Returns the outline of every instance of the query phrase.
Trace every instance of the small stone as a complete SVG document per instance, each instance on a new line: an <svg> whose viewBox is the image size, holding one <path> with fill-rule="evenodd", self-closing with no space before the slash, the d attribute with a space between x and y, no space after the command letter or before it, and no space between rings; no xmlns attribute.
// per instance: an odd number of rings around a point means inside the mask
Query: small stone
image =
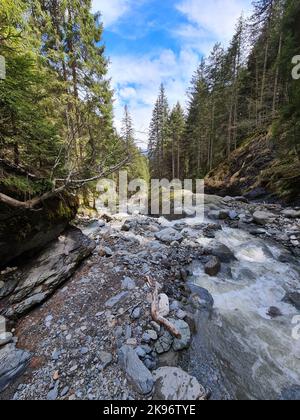
<svg viewBox="0 0 300 420"><path fill-rule="evenodd" d="M110 309L124 300L125 300L128 295L128 291L123 291L125 292L122 292L108 300L105 304L105 307Z"/></svg>
<svg viewBox="0 0 300 420"><path fill-rule="evenodd" d="M146 355L147 353L143 347L140 346L135 349L136 353L138 356L138 357L143 359Z"/></svg>
<svg viewBox="0 0 300 420"><path fill-rule="evenodd" d="M57 381L58 380L60 375L59 376L59 371L55 371L52 378L53 378L54 381Z"/></svg>
<svg viewBox="0 0 300 420"><path fill-rule="evenodd" d="M135 347L137 344L137 339L135 338L129 338L128 340L127 338L126 344L130 346Z"/></svg>
<svg viewBox="0 0 300 420"><path fill-rule="evenodd" d="M59 382L57 381L54 388L47 394L47 400L52 401L56 400L58 397L58 392Z"/></svg>
<svg viewBox="0 0 300 420"><path fill-rule="evenodd" d="M136 285L134 280L129 277L125 277L122 281L122 289L125 290L123 289L131 290L135 289Z"/></svg>
<svg viewBox="0 0 300 420"><path fill-rule="evenodd" d="M102 350L99 354L99 356L103 369L104 369L109 366L112 362L113 359L111 354L107 352L103 351Z"/></svg>
<svg viewBox="0 0 300 420"><path fill-rule="evenodd" d="M162 354L168 352L171 348L173 342L173 338L171 334L167 331L165 331L163 335L160 337L159 338L154 347L156 352L159 354Z"/></svg>
<svg viewBox="0 0 300 420"><path fill-rule="evenodd" d="M150 343L151 342L151 338L149 334L148 333L144 333L142 337L142 341L146 343Z"/></svg>
<svg viewBox="0 0 300 420"><path fill-rule="evenodd" d="M180 309L179 309L176 314L176 317L179 319L184 320L186 318L187 314L186 312Z"/></svg>
<svg viewBox="0 0 300 420"><path fill-rule="evenodd" d="M60 392L60 396L63 397L67 395L69 391L69 387L64 387L62 391Z"/></svg>
<svg viewBox="0 0 300 420"><path fill-rule="evenodd" d="M147 330L146 332L149 336L151 340L156 341L158 338L156 331L152 330Z"/></svg>
<svg viewBox="0 0 300 420"><path fill-rule="evenodd" d="M134 309L131 315L131 318L134 320L136 320L140 318L141 314L141 309L142 308L138 307Z"/></svg>
<svg viewBox="0 0 300 420"><path fill-rule="evenodd" d="M53 361L57 361L59 359L60 353L60 352L56 350L54 351L53 352L51 357Z"/></svg>
<svg viewBox="0 0 300 420"><path fill-rule="evenodd" d="M78 365L75 365L70 368L70 373L71 373L75 372L78 368Z"/></svg>
<svg viewBox="0 0 300 420"><path fill-rule="evenodd" d="M81 355L85 355L89 353L89 349L86 347L82 347L80 350Z"/></svg>
<svg viewBox="0 0 300 420"><path fill-rule="evenodd" d="M174 338L173 345L174 352L175 351L180 351L189 347L191 340L191 334L189 326L186 322L182 320L178 320L170 319L170 321L179 331L181 335L181 338Z"/></svg>

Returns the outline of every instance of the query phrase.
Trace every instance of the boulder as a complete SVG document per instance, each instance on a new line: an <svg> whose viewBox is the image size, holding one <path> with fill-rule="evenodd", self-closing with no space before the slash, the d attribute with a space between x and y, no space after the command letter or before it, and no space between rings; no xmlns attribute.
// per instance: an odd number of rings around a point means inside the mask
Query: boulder
<svg viewBox="0 0 300 420"><path fill-rule="evenodd" d="M6 285L6 292L1 294L0 303L0 313L9 318L19 317L30 310L34 306L41 303L48 297L62 284L73 275L81 261L90 255L95 248L95 243L91 240L82 234L80 230L74 227L70 227L64 234L54 241L49 244L47 248L43 250L32 260L19 267L19 269L3 279Z"/></svg>
<svg viewBox="0 0 300 420"><path fill-rule="evenodd" d="M58 237L66 228L71 220L75 218L78 207L78 201L74 196L66 194L62 197L55 197L48 200L44 201L38 211L26 209L20 210L0 203L0 267L5 267L7 264L23 254L32 251L38 250Z"/></svg>
<svg viewBox="0 0 300 420"><path fill-rule="evenodd" d="M283 301L287 303L292 304L296 309L300 311L300 293L298 292L288 292L284 298Z"/></svg>
<svg viewBox="0 0 300 420"><path fill-rule="evenodd" d="M300 218L300 211L299 211L292 209L285 209L287 210L283 210L281 213L284 217L292 219L299 218Z"/></svg>
<svg viewBox="0 0 300 420"><path fill-rule="evenodd" d="M265 225L269 223L271 223L275 220L277 216L270 212L266 211L257 211L253 214L253 218L256 223L260 225Z"/></svg>
<svg viewBox="0 0 300 420"><path fill-rule="evenodd" d="M221 243L216 241L212 241L210 244L204 247L204 250L206 254L210 254L216 257L218 257L221 262L228 263L236 260L236 259L233 252L225 245Z"/></svg>
<svg viewBox="0 0 300 420"><path fill-rule="evenodd" d="M182 242L183 238L183 236L173 228L167 228L155 234L156 239L157 239L164 243L170 244L175 241L180 242Z"/></svg>
<svg viewBox="0 0 300 420"><path fill-rule="evenodd" d="M153 372L153 376L155 381L154 393L153 400L182 401L188 401L205 400L207 395L205 389L199 383L196 378L191 376L179 368L173 367L162 367Z"/></svg>
<svg viewBox="0 0 300 420"><path fill-rule="evenodd" d="M14 344L9 344L4 347L0 348L0 392L6 389L7 386L12 382L20 375L24 372L28 365L30 360L30 354L22 350L17 349Z"/></svg>
<svg viewBox="0 0 300 420"><path fill-rule="evenodd" d="M213 277L217 276L221 269L221 265L220 261L218 257L213 257L206 263L205 268L205 273Z"/></svg>
<svg viewBox="0 0 300 420"><path fill-rule="evenodd" d="M154 385L154 381L153 377L151 373L142 362L134 349L126 345L121 347L118 354L119 360L120 365L126 374L128 380L131 384L140 394L145 395L149 394L152 390Z"/></svg>
<svg viewBox="0 0 300 420"><path fill-rule="evenodd" d="M189 303L197 310L206 310L210 311L213 309L214 305L214 300L210 293L205 289L192 283L188 285L191 295L189 299Z"/></svg>

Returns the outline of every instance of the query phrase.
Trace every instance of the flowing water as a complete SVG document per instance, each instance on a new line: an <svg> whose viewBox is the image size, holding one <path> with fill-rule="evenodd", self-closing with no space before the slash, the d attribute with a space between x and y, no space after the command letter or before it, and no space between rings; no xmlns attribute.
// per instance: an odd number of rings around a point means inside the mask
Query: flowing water
<svg viewBox="0 0 300 420"><path fill-rule="evenodd" d="M291 305L282 301L288 291L300 289L300 267L292 263L281 263L278 259L283 250L280 246L257 239L246 232L236 229L224 228L216 234L216 240L230 248L236 257L236 261L224 266L222 272L216 277L211 277L205 274L202 263L194 264L192 281L210 292L215 302L214 312L210 319L199 317L198 333L195 339L191 357L198 359L199 363L192 361L194 373L202 379L208 372L202 367L206 363L214 364L208 384L214 393L214 388L220 387L220 380L229 393L227 397L243 399L277 399L285 389L286 393L293 390L295 386L300 385L300 337L294 336L297 332L297 326L292 321L300 323L298 311ZM283 315L275 318L268 315L270 307L277 307ZM200 244L207 245L211 240L204 238L198 238ZM202 355L203 351L212 352L212 360ZM216 391L215 398L222 397Z"/></svg>

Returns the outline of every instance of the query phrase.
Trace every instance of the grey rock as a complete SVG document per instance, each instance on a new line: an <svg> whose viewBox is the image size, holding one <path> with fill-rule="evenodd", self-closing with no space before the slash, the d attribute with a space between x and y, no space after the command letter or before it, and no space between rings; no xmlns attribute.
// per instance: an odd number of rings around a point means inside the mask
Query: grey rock
<svg viewBox="0 0 300 420"><path fill-rule="evenodd" d="M183 238L183 236L173 228L167 228L155 234L156 239L157 239L164 243L170 244L175 241L180 242L182 242Z"/></svg>
<svg viewBox="0 0 300 420"><path fill-rule="evenodd" d="M181 320L170 319L170 321L179 331L181 335L181 338L174 338L173 345L174 352L175 351L180 351L188 348L191 342L191 334L189 326L185 321Z"/></svg>
<svg viewBox="0 0 300 420"><path fill-rule="evenodd" d="M296 309L300 311L300 293L298 292L288 292L284 298L283 301L287 303L292 304Z"/></svg>
<svg viewBox="0 0 300 420"><path fill-rule="evenodd" d="M138 357L143 359L146 355L147 354L144 348L140 346L135 349L136 353L138 356Z"/></svg>
<svg viewBox="0 0 300 420"><path fill-rule="evenodd" d="M52 401L56 400L58 397L59 391L58 387L59 389L59 382L56 382L54 388L52 390L51 389L47 395L47 400Z"/></svg>
<svg viewBox="0 0 300 420"><path fill-rule="evenodd" d="M184 320L186 318L187 314L186 312L180 309L176 312L176 317L179 319Z"/></svg>
<svg viewBox="0 0 300 420"><path fill-rule="evenodd" d="M131 347L127 346L123 346L119 351L119 362L122 368L126 374L128 380L136 390L138 392L143 395L147 395L152 391L154 384L153 377L151 373L141 361L136 353Z"/></svg>
<svg viewBox="0 0 300 420"><path fill-rule="evenodd" d="M265 211L257 211L253 214L253 218L256 223L260 225L265 225L272 222L276 219L276 215L273 214L273 213Z"/></svg>
<svg viewBox="0 0 300 420"><path fill-rule="evenodd" d="M280 400L287 401L300 401L300 385L292 385L294 386L287 387L283 389Z"/></svg>
<svg viewBox="0 0 300 420"><path fill-rule="evenodd" d="M69 387L64 387L60 393L60 397L63 397L67 395L69 391Z"/></svg>
<svg viewBox="0 0 300 420"><path fill-rule="evenodd" d="M109 366L112 362L113 359L111 354L107 352L103 351L102 350L99 354L99 358L101 362L102 366L103 370L104 369Z"/></svg>
<svg viewBox="0 0 300 420"><path fill-rule="evenodd" d="M0 348L0 392L4 390L8 385L24 372L27 367L30 360L30 354L25 351L17 349L14 344L9 344L4 347Z"/></svg>
<svg viewBox="0 0 300 420"><path fill-rule="evenodd" d="M118 304L124 301L127 297L129 293L128 292L127 290L116 295L111 298L105 303L105 307L110 309L117 305Z"/></svg>
<svg viewBox="0 0 300 420"><path fill-rule="evenodd" d="M209 275L210 276L217 276L221 269L221 265L220 261L218 257L212 257L205 265L205 273Z"/></svg>
<svg viewBox="0 0 300 420"><path fill-rule="evenodd" d="M199 383L196 378L191 376L179 368L173 367L162 367L153 372L153 376L155 381L154 393L153 400L182 401L188 401L205 400L207 395L206 391Z"/></svg>
<svg viewBox="0 0 300 420"><path fill-rule="evenodd" d="M285 209L287 210L283 210L281 213L284 217L292 219L299 218L300 218L300 211L299 211L292 209Z"/></svg>
<svg viewBox="0 0 300 420"><path fill-rule="evenodd" d="M148 334L152 341L156 341L158 338L157 332L153 330L147 330L146 333Z"/></svg>
<svg viewBox="0 0 300 420"><path fill-rule="evenodd" d="M142 335L142 341L145 343L149 343L151 342L151 338L149 334L146 332Z"/></svg>
<svg viewBox="0 0 300 420"><path fill-rule="evenodd" d="M168 352L171 348L173 342L173 338L171 334L167 331L165 331L163 335L160 337L159 338L154 347L156 352L159 354L162 354Z"/></svg>
<svg viewBox="0 0 300 420"><path fill-rule="evenodd" d="M210 254L219 258L221 262L228 263L233 261L236 260L236 259L232 251L225 245L221 243L216 241L212 241L210 244L205 247L204 246L204 251L208 254Z"/></svg>
<svg viewBox="0 0 300 420"><path fill-rule="evenodd" d="M142 308L138 307L134 309L131 315L131 318L134 320L136 320L140 318L141 314L141 309Z"/></svg>
<svg viewBox="0 0 300 420"><path fill-rule="evenodd" d="M0 334L0 347L5 345L9 343L13 340L13 334L9 332L5 332Z"/></svg>
<svg viewBox="0 0 300 420"><path fill-rule="evenodd" d="M191 295L189 299L189 303L196 309L202 309L210 311L213 309L214 304L214 300L210 293L205 289L193 284L189 284L189 288L191 292Z"/></svg>
<svg viewBox="0 0 300 420"><path fill-rule="evenodd" d="M282 313L279 308L275 307L270 307L267 313L267 315L271 317L272 318L276 318L282 316Z"/></svg>
<svg viewBox="0 0 300 420"><path fill-rule="evenodd" d="M81 233L79 229L72 227L67 230L64 235L49 244L47 248L39 253L36 258L32 260L19 269L16 275L18 279L17 287L13 291L9 298L9 305L3 314L9 318L22 315L27 312L33 307L47 299L57 288L73 275L81 261L91 254L95 247L95 243Z"/></svg>
<svg viewBox="0 0 300 420"><path fill-rule="evenodd" d="M125 277L122 281L122 289L132 290L135 289L136 285L134 280L129 277Z"/></svg>

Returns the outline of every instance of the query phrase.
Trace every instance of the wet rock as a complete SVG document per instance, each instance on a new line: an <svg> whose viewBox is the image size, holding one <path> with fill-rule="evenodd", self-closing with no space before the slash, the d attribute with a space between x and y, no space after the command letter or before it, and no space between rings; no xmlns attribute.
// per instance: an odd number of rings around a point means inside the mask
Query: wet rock
<svg viewBox="0 0 300 420"><path fill-rule="evenodd" d="M167 228L155 234L156 239L157 239L164 243L170 244L175 241L180 242L182 242L183 238L183 236L173 228Z"/></svg>
<svg viewBox="0 0 300 420"><path fill-rule="evenodd" d="M276 219L277 216L270 212L266 211L257 211L253 214L253 218L256 223L260 225L265 225L272 222Z"/></svg>
<svg viewBox="0 0 300 420"><path fill-rule="evenodd" d="M187 401L206 400L206 391L195 378L189 375L180 368L170 367L162 367L153 372L153 376L155 381L154 393L153 400L182 401Z"/></svg>
<svg viewBox="0 0 300 420"><path fill-rule="evenodd" d="M212 257L205 265L205 273L209 275L214 277L217 276L221 269L221 264L219 259L217 258L219 257Z"/></svg>
<svg viewBox="0 0 300 420"><path fill-rule="evenodd" d="M116 295L111 298L105 303L105 307L111 309L118 304L124 301L127 297L129 293L127 290Z"/></svg>
<svg viewBox="0 0 300 420"><path fill-rule="evenodd" d="M140 394L145 395L149 394L152 390L154 385L153 377L151 373L141 361L136 353L131 347L127 346L123 346L119 351L119 362L122 368L126 374L128 380L132 385Z"/></svg>
<svg viewBox="0 0 300 420"><path fill-rule="evenodd" d="M158 298L158 308L159 314L163 317L165 317L169 315L170 310L169 299L167 295L165 294L160 294Z"/></svg>
<svg viewBox="0 0 300 420"><path fill-rule="evenodd" d="M211 242L208 246L204 247L205 252L219 258L221 262L228 263L236 260L236 259L232 251L225 245L219 242L215 241Z"/></svg>
<svg viewBox="0 0 300 420"><path fill-rule="evenodd" d="M213 309L214 304L214 300L210 293L205 289L193 284L189 284L189 288L191 292L191 295L189 299L189 303L196 309L200 310L202 309L210 311Z"/></svg>
<svg viewBox="0 0 300 420"><path fill-rule="evenodd" d="M22 315L38 304L39 304L49 297L61 284L73 275L81 261L91 254L95 247L95 243L82 234L80 230L72 227L67 231L61 237L49 244L47 248L39 253L35 259L20 267L17 274L18 282L15 288L9 297L9 307L2 312L9 318Z"/></svg>
<svg viewBox="0 0 300 420"><path fill-rule="evenodd" d="M126 222L127 223L124 223L121 229L121 231L128 232L131 230L131 226L130 224Z"/></svg>
<svg viewBox="0 0 300 420"><path fill-rule="evenodd" d="M275 318L283 316L282 315L282 313L279 308L275 307L270 307L267 313L267 315L271 317L271 318Z"/></svg>
<svg viewBox="0 0 300 420"><path fill-rule="evenodd" d="M298 292L288 292L284 298L283 301L287 303L292 304L296 309L300 311L300 293Z"/></svg>
<svg viewBox="0 0 300 420"><path fill-rule="evenodd" d="M300 385L295 385L288 387L283 390L281 396L280 400L287 401L300 401Z"/></svg>
<svg viewBox="0 0 300 420"><path fill-rule="evenodd" d="M8 385L24 372L28 365L30 360L30 354L22 350L17 349L14 344L9 344L4 347L0 348L0 392L4 390Z"/></svg>

